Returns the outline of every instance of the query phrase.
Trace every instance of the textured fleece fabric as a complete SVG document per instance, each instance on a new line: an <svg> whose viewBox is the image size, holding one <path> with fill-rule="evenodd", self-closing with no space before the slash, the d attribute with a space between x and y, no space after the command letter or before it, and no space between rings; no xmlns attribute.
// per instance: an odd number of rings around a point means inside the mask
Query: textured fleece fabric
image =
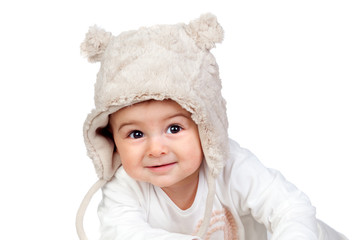
<svg viewBox="0 0 363 240"><path fill-rule="evenodd" d="M290 183L286 181L280 173L274 170L265 168L254 155L247 150L239 147L237 143L230 141L231 155L226 165L216 181L216 192L213 205L213 214L204 240L236 239L245 240L258 240L271 239L288 240L294 239L344 240L344 237L315 218L315 209L311 204L307 196ZM208 189L205 177L207 168L201 167L197 194L192 206L186 210L179 209L161 189L148 183L138 182L129 177L122 167L116 173L114 178L103 188L104 197L99 207L99 214L101 222L101 240L118 239L201 239L192 234L197 232L203 217Z"/></svg>
<svg viewBox="0 0 363 240"><path fill-rule="evenodd" d="M112 140L104 136L100 130L107 126L110 114L124 107L140 102L152 99L157 100L172 99L192 114L192 118L197 125L205 158L213 176L217 176L224 164L225 155L228 151L228 138L227 133L228 123L226 113L225 101L221 94L221 83L218 66L213 55L208 51L214 46L215 42L221 42L223 38L223 30L213 15L206 14L188 24L164 25L158 25L148 28L141 28L137 30L124 32L117 36L111 34L97 27L91 27L81 47L83 53L91 62L100 61L101 65L95 86L95 108L88 116L84 125L84 137L89 156L92 158L99 178L109 180L121 164L118 154L114 150L114 144Z"/></svg>

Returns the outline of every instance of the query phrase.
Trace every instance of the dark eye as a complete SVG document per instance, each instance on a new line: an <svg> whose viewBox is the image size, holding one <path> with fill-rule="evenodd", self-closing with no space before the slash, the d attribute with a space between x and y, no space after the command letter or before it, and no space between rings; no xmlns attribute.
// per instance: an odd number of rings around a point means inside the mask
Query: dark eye
<svg viewBox="0 0 363 240"><path fill-rule="evenodd" d="M182 129L180 126L176 125L172 125L167 129L167 133L171 134L175 134L181 131Z"/></svg>
<svg viewBox="0 0 363 240"><path fill-rule="evenodd" d="M129 134L129 137L135 139L141 138L145 135L140 131L137 130L133 131Z"/></svg>

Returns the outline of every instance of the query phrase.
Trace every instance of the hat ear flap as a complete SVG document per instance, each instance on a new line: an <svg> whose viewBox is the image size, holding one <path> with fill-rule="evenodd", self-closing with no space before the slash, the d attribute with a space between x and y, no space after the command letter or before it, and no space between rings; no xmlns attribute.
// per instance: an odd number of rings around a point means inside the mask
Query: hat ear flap
<svg viewBox="0 0 363 240"><path fill-rule="evenodd" d="M198 47L205 50L209 50L214 47L215 47L215 43L221 43L223 39L224 35L223 28L219 24L216 17L212 14L208 13L203 15L199 18L190 22L186 27L186 31L190 36L190 37L194 39Z"/></svg>
<svg viewBox="0 0 363 240"><path fill-rule="evenodd" d="M97 62L101 61L104 52L107 47L112 36L111 32L107 32L103 29L102 29L95 25L95 26L90 27L88 32L87 32L84 40L81 45L81 54L86 57L87 57L89 62Z"/></svg>

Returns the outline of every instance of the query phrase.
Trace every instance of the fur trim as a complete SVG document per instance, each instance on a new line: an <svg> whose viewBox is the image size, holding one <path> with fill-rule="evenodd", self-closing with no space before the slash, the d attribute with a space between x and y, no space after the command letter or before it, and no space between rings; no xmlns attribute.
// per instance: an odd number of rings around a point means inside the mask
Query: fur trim
<svg viewBox="0 0 363 240"><path fill-rule="evenodd" d="M224 32L222 28L217 21L217 18L212 14L208 13L203 15L199 18L195 20L190 22L190 23L186 28L186 32L195 40L197 45L202 49L209 50L215 47L215 43L219 43L223 42Z"/></svg>
<svg viewBox="0 0 363 240"><path fill-rule="evenodd" d="M112 35L110 32L106 32L105 30L98 27L98 26L95 25L91 27L90 26L89 30L86 35L85 39L81 45L81 54L86 57L87 57L90 62L97 62L101 61L104 52L108 45Z"/></svg>

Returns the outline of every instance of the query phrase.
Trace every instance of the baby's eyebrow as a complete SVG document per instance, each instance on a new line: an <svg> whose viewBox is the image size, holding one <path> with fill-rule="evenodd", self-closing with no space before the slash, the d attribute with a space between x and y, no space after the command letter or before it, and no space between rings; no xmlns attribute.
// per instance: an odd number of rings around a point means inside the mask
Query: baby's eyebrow
<svg viewBox="0 0 363 240"><path fill-rule="evenodd" d="M132 125L134 125L138 124L138 121L132 121L128 122L124 122L120 124L122 125L119 126L117 131L119 131L124 127Z"/></svg>
<svg viewBox="0 0 363 240"><path fill-rule="evenodd" d="M164 119L170 119L178 117L182 117L185 118L190 119L190 115L182 112L174 114L173 114L169 116L168 116Z"/></svg>

